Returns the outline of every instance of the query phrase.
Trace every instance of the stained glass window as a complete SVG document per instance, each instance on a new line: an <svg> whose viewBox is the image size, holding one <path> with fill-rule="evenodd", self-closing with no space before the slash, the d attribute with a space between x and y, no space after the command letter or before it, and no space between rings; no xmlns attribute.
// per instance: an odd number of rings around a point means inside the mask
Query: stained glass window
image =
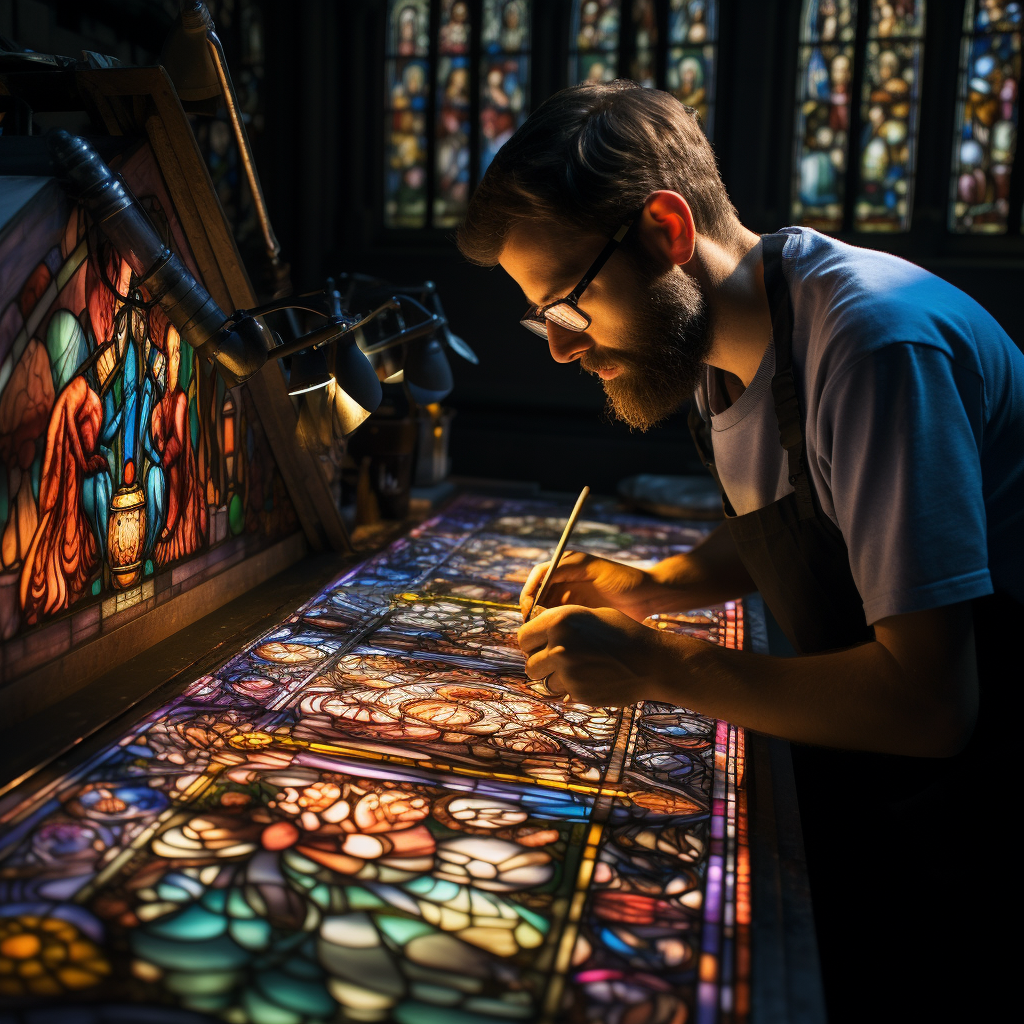
<svg viewBox="0 0 1024 1024"><path fill-rule="evenodd" d="M387 119L388 123L385 222L389 227L423 227L427 221L427 134L428 100L431 80L428 0L401 0L391 4L387 39L386 72Z"/></svg>
<svg viewBox="0 0 1024 1024"><path fill-rule="evenodd" d="M529 108L531 0L442 0L432 8L428 0L393 0L388 6L388 41L385 61L388 102L384 213L386 226L398 228L457 227L465 215L472 187L498 151L525 118Z"/></svg>
<svg viewBox="0 0 1024 1024"><path fill-rule="evenodd" d="M628 76L645 87L666 89L686 105L696 110L706 133L711 135L714 108L717 44L717 0L636 0L624 5L616 0L583 0L574 4L572 34L570 42L570 82L609 81L623 74L620 68L628 68ZM627 20L624 27L620 24L624 16Z"/></svg>
<svg viewBox="0 0 1024 1024"><path fill-rule="evenodd" d="M570 47L570 83L610 81L618 77L622 0L576 0L573 7Z"/></svg>
<svg viewBox="0 0 1024 1024"><path fill-rule="evenodd" d="M530 68L530 0L484 0L483 9L480 118L481 149L480 174L484 173L499 149L526 118Z"/></svg>
<svg viewBox="0 0 1024 1024"><path fill-rule="evenodd" d="M214 572L296 529L295 515L247 388L226 392L223 381L195 356L113 247L52 180L43 184L0 230L0 638L4 643L2 676L15 679L78 644L148 611ZM152 151L144 146L111 163L139 198L164 241L202 279Z"/></svg>
<svg viewBox="0 0 1024 1024"><path fill-rule="evenodd" d="M857 0L805 0L801 16L797 85L792 213L794 220L830 233L850 228L862 231L906 231L910 225L915 171L926 0L868 0L858 16ZM862 74L860 104L853 105L853 85L857 72Z"/></svg>
<svg viewBox="0 0 1024 1024"><path fill-rule="evenodd" d="M909 228L916 163L916 149L920 100L919 89L925 17L925 0L911 0L891 6L886 0L872 0L866 46L861 111L861 135L858 191L854 211L854 228L863 231L905 231Z"/></svg>
<svg viewBox="0 0 1024 1024"><path fill-rule="evenodd" d="M166 1020L212 1018L243 1024L359 1020L478 1023L564 1019L590 1022L746 1020L750 1010L750 878L743 730L663 702L609 709L555 701L525 675L514 633L520 620L515 595L538 550L548 553L568 511L545 503L466 497L380 554L342 575L288 618L145 718L122 729L70 771L17 789L0 801L0 995L34 1009L119 1006L118 1020L142 1003ZM573 546L646 563L699 542L704 530L612 514L609 522L581 521ZM733 648L750 647L744 604L660 616L649 623Z"/></svg>
<svg viewBox="0 0 1024 1024"><path fill-rule="evenodd" d="M711 135L715 89L715 66L717 30L717 4L712 0L669 0L669 44L666 88L682 102L697 111L707 133Z"/></svg>
<svg viewBox="0 0 1024 1024"><path fill-rule="evenodd" d="M856 0L805 0L801 18L797 84L797 105L795 121L795 167L792 210L795 221L826 231L837 231L843 227L843 209L850 146L851 97L856 29Z"/></svg>
<svg viewBox="0 0 1024 1024"><path fill-rule="evenodd" d="M952 191L949 219L950 230L962 233L1005 233L1008 226L1010 181L1016 147L1021 59L1021 6L1017 3L976 5L970 0L966 3L953 157Z"/></svg>

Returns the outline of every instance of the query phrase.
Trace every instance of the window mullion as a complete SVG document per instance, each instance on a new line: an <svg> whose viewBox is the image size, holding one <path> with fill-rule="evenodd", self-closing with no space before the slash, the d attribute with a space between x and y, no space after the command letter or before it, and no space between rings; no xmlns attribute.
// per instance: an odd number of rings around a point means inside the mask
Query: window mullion
<svg viewBox="0 0 1024 1024"><path fill-rule="evenodd" d="M437 96L439 84L439 52L438 37L439 33L441 0L430 0L430 30L428 60L430 86L426 104L427 138L426 192L427 198L426 223L427 227L433 227L436 200L438 119Z"/></svg>

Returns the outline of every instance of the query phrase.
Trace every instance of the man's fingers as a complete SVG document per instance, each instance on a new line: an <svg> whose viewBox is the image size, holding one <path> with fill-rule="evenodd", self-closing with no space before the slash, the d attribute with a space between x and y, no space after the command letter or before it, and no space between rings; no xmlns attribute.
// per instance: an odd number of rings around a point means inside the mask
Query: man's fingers
<svg viewBox="0 0 1024 1024"><path fill-rule="evenodd" d="M591 578L590 565L594 557L581 552L567 551L563 555L556 570L552 575L550 585L585 581ZM520 595L520 608L525 617L551 561L546 561L535 566L530 573Z"/></svg>
<svg viewBox="0 0 1024 1024"><path fill-rule="evenodd" d="M548 684L552 692L557 694L565 691L565 687L558 685L556 681L561 659L565 649L559 646L550 649L546 648L530 656L526 662L526 674L530 679L537 680L551 677Z"/></svg>

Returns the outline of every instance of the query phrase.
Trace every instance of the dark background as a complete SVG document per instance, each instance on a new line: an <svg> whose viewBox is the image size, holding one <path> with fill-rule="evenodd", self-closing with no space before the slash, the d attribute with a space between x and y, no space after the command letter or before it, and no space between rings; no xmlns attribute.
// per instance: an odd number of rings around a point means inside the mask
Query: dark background
<svg viewBox="0 0 1024 1024"><path fill-rule="evenodd" d="M385 231L382 226L384 0L297 0L264 4L266 55L262 96L265 124L252 138L271 216L298 291L320 287L326 274L349 269L407 282L436 280L452 325L482 356L479 367L458 360L450 405L457 409L451 450L457 475L539 481L544 488L573 490L588 482L597 491L611 492L620 478L639 472L699 471L682 415L643 435L605 419L600 385L575 367L553 364L544 344L517 325L525 303L517 287L503 272L467 265L448 232ZM724 181L744 223L755 231L770 232L788 223L799 8L797 0L721 0L716 145ZM1024 347L1024 313L1020 299L1024 243L1015 224L1004 237L951 236L946 229L963 0L929 0L927 11L917 178L911 231L902 235L848 234L847 241L896 253L940 275L973 296L993 314L1019 346ZM177 6L168 0L82 0L72 3L6 0L0 6L0 32L33 49L77 57L84 46L136 63L154 63ZM532 107L566 83L570 0L534 0ZM1019 183L1024 158L1019 156L1014 174Z"/></svg>

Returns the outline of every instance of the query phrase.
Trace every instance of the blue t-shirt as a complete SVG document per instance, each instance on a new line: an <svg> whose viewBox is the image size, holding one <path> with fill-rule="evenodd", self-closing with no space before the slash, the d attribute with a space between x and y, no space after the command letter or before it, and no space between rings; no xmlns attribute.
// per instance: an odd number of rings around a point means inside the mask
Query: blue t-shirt
<svg viewBox="0 0 1024 1024"><path fill-rule="evenodd" d="M893 256L848 245L809 229L787 228L782 261L794 308L793 361L803 409L809 471L824 512L837 524L845 539L868 621L965 601L1000 590L1024 602L1024 356L990 315L969 296L921 268ZM770 386L775 367L774 347L770 345L751 384L731 407L717 394L711 373L697 401L705 415L710 408L714 456L726 492L738 515L764 507L791 491L785 453L781 447Z"/></svg>

